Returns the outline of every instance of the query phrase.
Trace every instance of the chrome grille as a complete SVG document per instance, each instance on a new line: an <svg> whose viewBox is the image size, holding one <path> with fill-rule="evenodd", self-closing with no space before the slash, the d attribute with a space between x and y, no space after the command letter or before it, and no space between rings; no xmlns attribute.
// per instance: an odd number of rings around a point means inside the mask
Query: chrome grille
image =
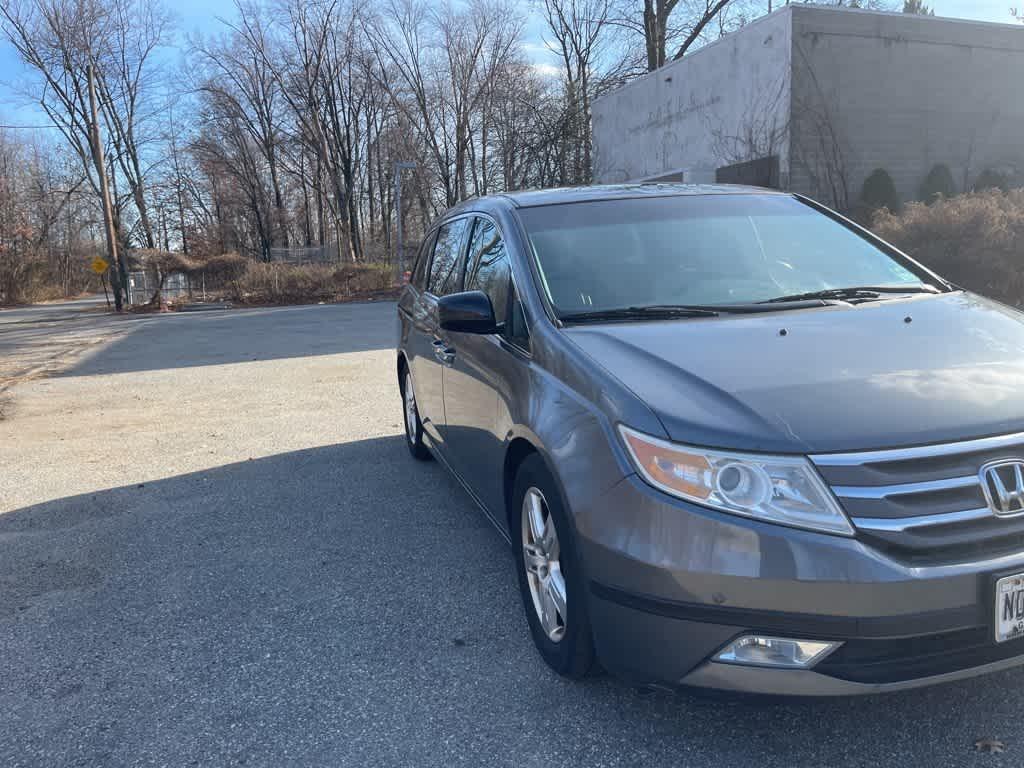
<svg viewBox="0 0 1024 768"><path fill-rule="evenodd" d="M812 455L811 459L830 486L858 530L865 534L911 549L947 546L984 544L1000 537L1024 536L1024 515L997 517L989 508L979 474L982 467L993 461L1024 458L1024 433L952 443L876 451Z"/></svg>

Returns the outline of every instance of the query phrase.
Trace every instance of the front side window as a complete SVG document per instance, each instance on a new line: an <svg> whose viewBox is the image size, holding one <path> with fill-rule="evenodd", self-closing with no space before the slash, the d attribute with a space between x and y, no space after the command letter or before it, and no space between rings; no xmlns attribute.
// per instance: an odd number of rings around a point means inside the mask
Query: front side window
<svg viewBox="0 0 1024 768"><path fill-rule="evenodd" d="M476 219L470 242L465 279L465 290L480 290L487 294L491 301L498 322L503 323L502 336L507 340L525 349L529 349L529 334L522 306L516 295L507 250L495 223L481 217Z"/></svg>
<svg viewBox="0 0 1024 768"><path fill-rule="evenodd" d="M464 252L465 235L469 219L461 218L442 225L439 230L430 271L428 290L437 296L443 296L460 290Z"/></svg>
<svg viewBox="0 0 1024 768"><path fill-rule="evenodd" d="M487 294L491 300L496 319L500 322L504 322L506 318L509 296L510 275L508 257L503 241L494 223L487 219L477 218L470 244L465 283L465 290L480 290Z"/></svg>
<svg viewBox="0 0 1024 768"><path fill-rule="evenodd" d="M529 331L521 302L518 298L513 287L510 294L508 317L504 331L505 338L523 349L529 350Z"/></svg>
<svg viewBox="0 0 1024 768"><path fill-rule="evenodd" d="M426 278L436 234L435 232L430 232L424 239L419 250L411 279L412 284L418 291L423 291L426 286Z"/></svg>
<svg viewBox="0 0 1024 768"><path fill-rule="evenodd" d="M521 213L541 274L543 286L557 314L667 305L722 305L758 302L800 293L865 286L921 286L924 279L856 232L793 197L785 195L737 194L606 200L521 209Z"/></svg>

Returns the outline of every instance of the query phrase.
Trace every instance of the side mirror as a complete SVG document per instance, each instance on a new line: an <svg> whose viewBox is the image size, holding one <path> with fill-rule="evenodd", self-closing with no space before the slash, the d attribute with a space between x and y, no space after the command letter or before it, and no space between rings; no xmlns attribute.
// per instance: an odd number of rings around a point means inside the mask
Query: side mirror
<svg viewBox="0 0 1024 768"><path fill-rule="evenodd" d="M476 290L446 295L438 300L438 320L441 329L456 332L478 334L493 334L499 331L490 299L484 292Z"/></svg>

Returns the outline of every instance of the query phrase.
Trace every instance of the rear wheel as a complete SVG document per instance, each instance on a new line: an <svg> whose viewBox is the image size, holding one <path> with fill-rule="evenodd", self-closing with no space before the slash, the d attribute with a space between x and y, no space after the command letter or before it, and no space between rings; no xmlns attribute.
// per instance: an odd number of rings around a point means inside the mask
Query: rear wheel
<svg viewBox="0 0 1024 768"><path fill-rule="evenodd" d="M534 643L546 663L559 674L571 678L583 678L594 667L594 650L582 576L578 567L571 527L556 487L542 459L535 454L525 460L517 473L512 500L516 514L510 515L521 594Z"/></svg>
<svg viewBox="0 0 1024 768"><path fill-rule="evenodd" d="M415 459L423 461L431 459L431 455L424 442L423 428L419 416L411 374L405 369L402 390L405 431L407 439L406 444L411 454Z"/></svg>

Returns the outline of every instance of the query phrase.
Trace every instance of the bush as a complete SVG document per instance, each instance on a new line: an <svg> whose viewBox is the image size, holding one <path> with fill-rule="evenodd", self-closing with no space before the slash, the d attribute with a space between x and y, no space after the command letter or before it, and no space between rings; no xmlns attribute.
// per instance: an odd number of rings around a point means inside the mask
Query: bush
<svg viewBox="0 0 1024 768"><path fill-rule="evenodd" d="M974 184L973 191L978 192L995 189L1005 192L1009 191L1009 182L1006 176L1003 174L991 169L985 169L978 177Z"/></svg>
<svg viewBox="0 0 1024 768"><path fill-rule="evenodd" d="M206 254L192 255L192 263L189 269L185 271L194 290L199 289L215 293L221 292L230 289L252 263L251 261L234 252L212 255Z"/></svg>
<svg viewBox="0 0 1024 768"><path fill-rule="evenodd" d="M920 203L909 204L900 215L885 211L876 212L871 228L880 236L948 279L968 289L1014 305L1024 305L1024 275L1020 245L1024 240L1024 190L1015 190L1005 194L995 190L965 194L936 202L930 206Z"/></svg>
<svg viewBox="0 0 1024 768"><path fill-rule="evenodd" d="M957 193L955 182L950 168L944 164L936 164L922 182L919 192L919 199L929 205L940 199L954 197Z"/></svg>
<svg viewBox="0 0 1024 768"><path fill-rule="evenodd" d="M393 269L387 265L375 264L351 264L338 266L324 265L293 265L278 263L250 262L242 273L232 283L233 299L243 303L306 303L318 301L331 301L356 295L390 289L394 283Z"/></svg>
<svg viewBox="0 0 1024 768"><path fill-rule="evenodd" d="M892 212L898 213L902 207L900 198L890 175L884 169L878 168L869 175L863 185L861 195L861 204L873 210L886 209Z"/></svg>

